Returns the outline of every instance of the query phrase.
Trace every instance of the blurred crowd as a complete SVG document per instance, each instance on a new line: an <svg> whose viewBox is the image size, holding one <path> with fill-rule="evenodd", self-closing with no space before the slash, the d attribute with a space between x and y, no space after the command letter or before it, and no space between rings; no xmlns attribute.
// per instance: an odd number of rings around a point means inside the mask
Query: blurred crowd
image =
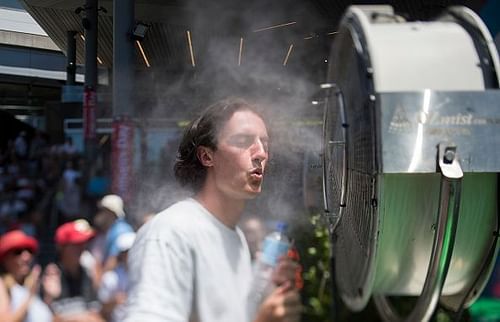
<svg viewBox="0 0 500 322"><path fill-rule="evenodd" d="M109 194L109 179L103 167L87 166L84 159L77 151L70 137L61 145L50 144L43 134L38 132L30 138L25 132L20 132L16 138L10 141L0 152L0 316L2 321L120 321L123 314L123 305L126 299L127 281L127 253L134 241L135 229L126 220L123 200L117 195Z"/></svg>
<svg viewBox="0 0 500 322"><path fill-rule="evenodd" d="M124 202L120 197L109 192L109 179L103 166L89 166L75 148L70 137L61 145L51 144L43 134L38 132L30 138L25 132L20 132L16 138L10 141L0 152L0 317L2 322L19 321L60 321L65 322L92 321L122 321L128 287L127 256L135 238L135 232L139 227L128 222ZM244 217L240 224L245 234L253 259L257 256L266 232L265 225L258 216ZM500 297L500 256L491 278L484 292L485 296ZM153 215L144 215L145 220Z"/></svg>

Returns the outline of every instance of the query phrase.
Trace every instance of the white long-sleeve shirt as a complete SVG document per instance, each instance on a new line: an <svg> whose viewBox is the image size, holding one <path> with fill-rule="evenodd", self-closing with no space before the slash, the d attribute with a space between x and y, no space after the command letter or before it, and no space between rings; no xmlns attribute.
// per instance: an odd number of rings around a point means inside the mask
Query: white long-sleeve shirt
<svg viewBox="0 0 500 322"><path fill-rule="evenodd" d="M177 203L160 213L147 223L139 232L135 243L129 254L129 275L131 286L127 306L127 322L138 321L160 321L185 322L190 321L213 322L247 322L247 298L252 278L251 260L247 244L242 232L239 228L231 229L224 225L194 199L188 199Z"/></svg>
<svg viewBox="0 0 500 322"><path fill-rule="evenodd" d="M53 321L53 317L52 313L47 305L36 295L31 301L29 305L28 310L23 322L48 322ZM13 311L17 310L28 297L30 292L25 287L18 284L15 284L10 290L10 306Z"/></svg>

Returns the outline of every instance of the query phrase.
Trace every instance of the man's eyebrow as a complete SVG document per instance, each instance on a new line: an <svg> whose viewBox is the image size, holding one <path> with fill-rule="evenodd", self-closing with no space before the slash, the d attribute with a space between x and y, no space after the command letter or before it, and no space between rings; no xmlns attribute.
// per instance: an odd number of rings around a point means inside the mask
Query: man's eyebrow
<svg viewBox="0 0 500 322"><path fill-rule="evenodd" d="M241 132L239 133L235 133L230 135L229 137L235 137L239 136L244 137L258 137L262 139L262 138L266 139L270 138L267 135L263 136L258 135L260 134L250 133Z"/></svg>
<svg viewBox="0 0 500 322"><path fill-rule="evenodd" d="M253 137L254 135L242 133L234 133L229 136L230 139L238 138L242 138Z"/></svg>

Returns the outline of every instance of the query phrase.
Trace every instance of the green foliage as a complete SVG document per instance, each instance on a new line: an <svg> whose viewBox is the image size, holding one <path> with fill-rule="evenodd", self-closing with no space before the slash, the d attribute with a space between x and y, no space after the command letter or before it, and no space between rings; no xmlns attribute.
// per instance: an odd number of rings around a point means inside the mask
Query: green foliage
<svg viewBox="0 0 500 322"><path fill-rule="evenodd" d="M301 294L304 307L302 321L307 322L328 322L332 321L353 322L361 321L368 322L379 322L381 319L373 302L369 301L367 307L360 312L351 312L333 292L330 264L331 244L326 224L319 214L310 217L310 221L292 233L295 238L295 244L300 254L303 271L304 287ZM407 316L415 306L418 297L393 297L389 299L396 311L403 316ZM439 306L431 318L430 322L452 322L454 313ZM471 321L467 310L462 321ZM336 301L335 314L333 304L334 296Z"/></svg>
<svg viewBox="0 0 500 322"><path fill-rule="evenodd" d="M301 263L303 267L303 271L304 287L302 291L302 298L304 306L302 321L313 322L318 322L331 321L331 305L332 301L331 284L330 267L329 267L331 247L326 224L322 222L319 214L311 217L310 222L298 231L294 233L297 248L301 257Z"/></svg>

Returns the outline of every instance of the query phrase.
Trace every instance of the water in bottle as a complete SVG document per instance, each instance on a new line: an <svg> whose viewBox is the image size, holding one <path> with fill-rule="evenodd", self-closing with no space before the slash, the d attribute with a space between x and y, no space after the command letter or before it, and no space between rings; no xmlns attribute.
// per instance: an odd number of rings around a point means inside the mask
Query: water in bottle
<svg viewBox="0 0 500 322"><path fill-rule="evenodd" d="M276 230L265 237L262 248L262 252L255 265L253 282L249 297L249 314L252 320L255 316L256 312L263 301L273 290L275 286L272 281L272 274L277 264L280 257L286 256L290 245L290 241L286 235L287 228L287 224L283 222L278 222L276 226Z"/></svg>

